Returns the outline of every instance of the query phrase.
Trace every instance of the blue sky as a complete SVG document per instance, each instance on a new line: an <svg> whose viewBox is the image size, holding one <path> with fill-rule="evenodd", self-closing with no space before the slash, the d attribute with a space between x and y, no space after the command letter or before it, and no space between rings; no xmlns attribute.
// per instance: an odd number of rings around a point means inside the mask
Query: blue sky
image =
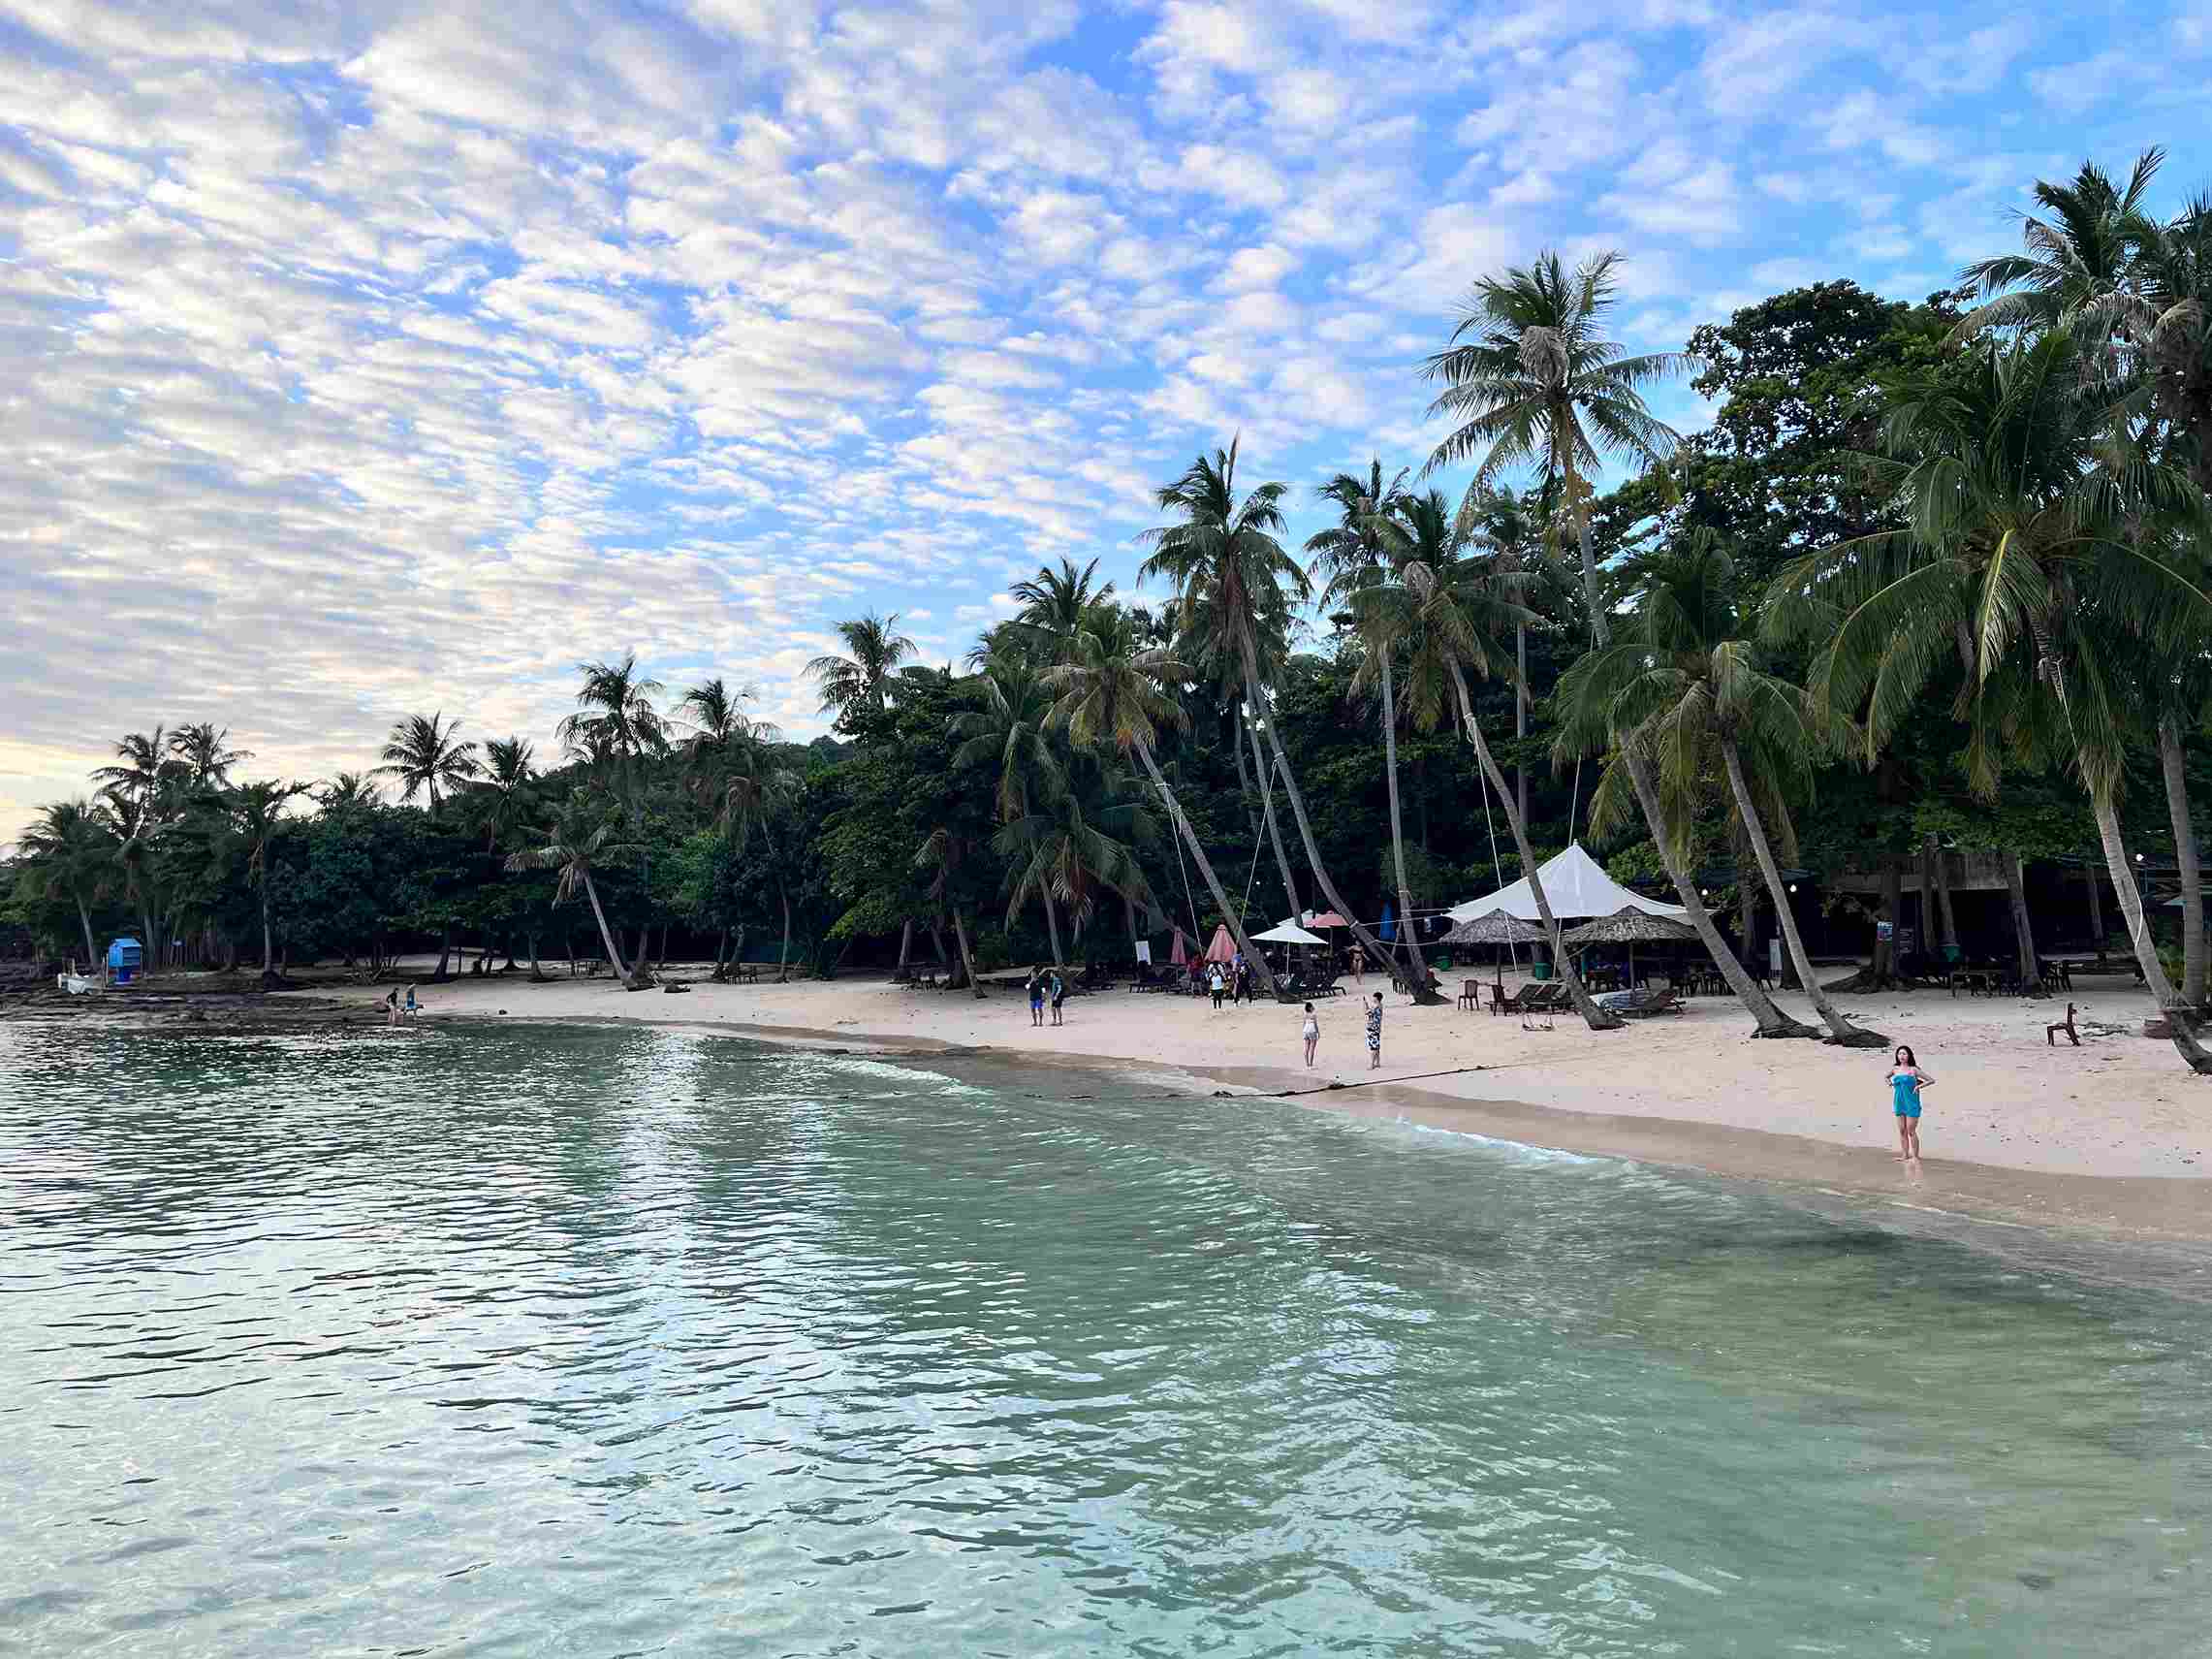
<svg viewBox="0 0 2212 1659"><path fill-rule="evenodd" d="M735 0L623 6L175 5L0 0L0 572L6 578L0 836L39 801L78 792L116 734L163 719L228 719L260 774L312 777L365 766L394 718L443 708L473 736L551 733L581 659L636 650L675 691L711 672L760 687L758 712L802 737L821 728L800 671L842 615L897 609L932 659L954 658L1040 560L1096 556L1127 586L1151 489L1241 430L1247 477L1305 486L1370 456L1417 463L1435 438L1416 372L1471 279L1550 246L1628 256L1620 332L1639 348L1678 348L1691 328L1787 285L1840 274L1912 299L2007 242L2031 181L2166 144L2165 200L2212 183L2200 97L2212 60L2212 0L2004 15L1970 7L1780 11L1679 1L1455 9L1408 3L831 6ZM1659 404L1686 431L1704 417L1685 387Z"/></svg>

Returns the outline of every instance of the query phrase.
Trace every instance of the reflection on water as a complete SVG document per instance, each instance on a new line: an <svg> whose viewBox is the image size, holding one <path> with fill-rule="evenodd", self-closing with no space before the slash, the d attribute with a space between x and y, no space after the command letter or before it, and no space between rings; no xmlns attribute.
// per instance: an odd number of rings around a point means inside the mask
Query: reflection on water
<svg viewBox="0 0 2212 1659"><path fill-rule="evenodd" d="M2205 1650L2212 1387L2204 1310L1646 1169L1315 1116L1263 1101L1041 1098L849 1058L790 1055L687 1034L513 1027L409 1035L184 1040L13 1026L0 1044L0 1651L263 1655L405 1650L704 1654L2175 1654Z"/></svg>

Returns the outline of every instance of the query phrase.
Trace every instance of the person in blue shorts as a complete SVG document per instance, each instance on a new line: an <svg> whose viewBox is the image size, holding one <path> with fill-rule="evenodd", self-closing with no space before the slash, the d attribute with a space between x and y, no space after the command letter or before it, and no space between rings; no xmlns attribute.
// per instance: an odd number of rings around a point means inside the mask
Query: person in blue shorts
<svg viewBox="0 0 2212 1659"><path fill-rule="evenodd" d="M1044 1022L1044 1008L1046 986L1044 972L1040 964L1033 972L1027 983L1027 987L1033 1026L1042 1026Z"/></svg>
<svg viewBox="0 0 2212 1659"><path fill-rule="evenodd" d="M1920 1158L1919 1126L1922 1111L1921 1091L1934 1083L1933 1077L1918 1068L1911 1046L1899 1044L1893 1053L1893 1065L1886 1079L1892 1089L1893 1108L1898 1130L1901 1159L1914 1163Z"/></svg>

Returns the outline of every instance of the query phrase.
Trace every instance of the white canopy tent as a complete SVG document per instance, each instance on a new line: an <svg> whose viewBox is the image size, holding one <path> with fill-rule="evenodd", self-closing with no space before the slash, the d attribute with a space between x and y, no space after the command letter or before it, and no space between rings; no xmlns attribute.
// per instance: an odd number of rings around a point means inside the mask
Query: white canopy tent
<svg viewBox="0 0 2212 1659"><path fill-rule="evenodd" d="M1627 908L1648 914L1680 919L1688 915L1684 908L1645 898L1614 882L1577 842L1539 867L1544 893L1556 918L1584 918L1615 915ZM1489 894L1453 907L1447 913L1455 923L1467 922L1500 909L1522 920L1535 920L1539 917L1526 877Z"/></svg>

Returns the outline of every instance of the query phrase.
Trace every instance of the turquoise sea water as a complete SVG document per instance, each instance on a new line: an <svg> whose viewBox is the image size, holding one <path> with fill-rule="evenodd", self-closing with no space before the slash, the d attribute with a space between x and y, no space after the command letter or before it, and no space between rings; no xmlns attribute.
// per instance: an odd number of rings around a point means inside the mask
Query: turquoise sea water
<svg viewBox="0 0 2212 1659"><path fill-rule="evenodd" d="M1106 1080L984 1085L861 1059L785 1054L688 1033L503 1026L398 1036L177 1039L0 1026L0 1653L760 1655L2164 1655L2212 1652L2212 1310L1691 1178L1241 1101L1182 1101Z"/></svg>

